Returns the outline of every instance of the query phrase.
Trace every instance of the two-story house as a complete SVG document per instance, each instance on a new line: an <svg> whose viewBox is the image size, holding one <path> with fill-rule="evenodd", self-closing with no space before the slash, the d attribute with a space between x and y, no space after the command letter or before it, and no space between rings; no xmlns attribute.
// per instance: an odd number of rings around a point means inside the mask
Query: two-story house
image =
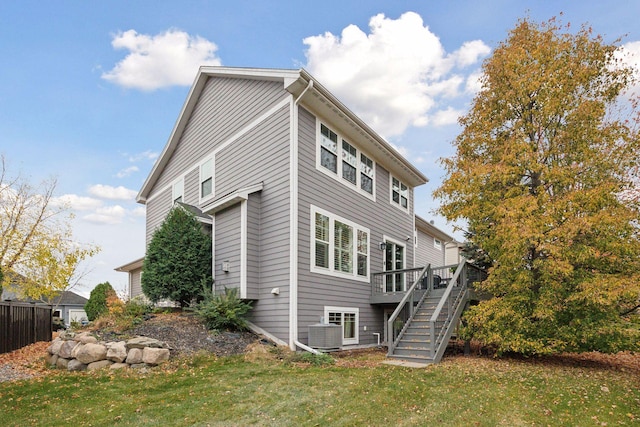
<svg viewBox="0 0 640 427"><path fill-rule="evenodd" d="M211 233L214 258L212 267L215 291L237 287L242 298L253 300L250 321L253 329L293 349L307 345L309 326L324 321L341 326L341 345L373 345L388 340L386 323L403 297L426 265L444 267L446 243L454 239L414 214L414 188L427 182L427 177L334 96L305 70L201 67L167 143L136 199L147 206L146 244L176 201L191 206ZM130 273L131 296L140 292L141 259L118 269ZM449 269L443 269L437 277L450 276Z"/></svg>

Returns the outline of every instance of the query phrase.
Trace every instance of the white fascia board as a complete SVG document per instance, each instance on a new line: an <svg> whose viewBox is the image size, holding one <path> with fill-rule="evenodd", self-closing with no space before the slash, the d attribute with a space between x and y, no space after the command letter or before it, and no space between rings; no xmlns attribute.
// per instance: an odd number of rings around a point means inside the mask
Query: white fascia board
<svg viewBox="0 0 640 427"><path fill-rule="evenodd" d="M240 189L221 197L202 207L202 211L210 215L241 202L248 200L248 196L263 189L263 182L251 186Z"/></svg>
<svg viewBox="0 0 640 427"><path fill-rule="evenodd" d="M145 257L142 257L126 264L121 266L114 269L115 271L124 272L129 272L138 268L142 268Z"/></svg>

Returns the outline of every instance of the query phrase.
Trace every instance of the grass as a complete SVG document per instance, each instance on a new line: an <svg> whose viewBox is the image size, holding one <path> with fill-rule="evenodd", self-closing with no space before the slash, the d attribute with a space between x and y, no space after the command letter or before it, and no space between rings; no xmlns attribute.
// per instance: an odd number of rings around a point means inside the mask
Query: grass
<svg viewBox="0 0 640 427"><path fill-rule="evenodd" d="M310 426L321 425L344 426L367 425L420 426L428 425L479 426L509 425L640 425L640 381L636 373L622 372L610 369L549 365L524 361L453 357L440 364L424 369L414 369L382 365L363 367L346 367L342 364L315 366L311 364L258 359L250 362L241 357L219 358L200 355L147 373L131 372L55 373L33 380L0 384L0 411L3 425L10 426L70 424L84 426L180 426L185 425L208 426Z"/></svg>

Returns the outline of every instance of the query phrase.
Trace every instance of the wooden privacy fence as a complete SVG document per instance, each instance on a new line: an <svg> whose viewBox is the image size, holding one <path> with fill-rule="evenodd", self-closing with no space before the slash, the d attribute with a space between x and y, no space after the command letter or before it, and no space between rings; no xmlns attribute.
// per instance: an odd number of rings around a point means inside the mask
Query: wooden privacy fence
<svg viewBox="0 0 640 427"><path fill-rule="evenodd" d="M51 341L52 337L52 310L50 306L41 306L27 303L7 302L0 302L0 354L10 352L39 341Z"/></svg>

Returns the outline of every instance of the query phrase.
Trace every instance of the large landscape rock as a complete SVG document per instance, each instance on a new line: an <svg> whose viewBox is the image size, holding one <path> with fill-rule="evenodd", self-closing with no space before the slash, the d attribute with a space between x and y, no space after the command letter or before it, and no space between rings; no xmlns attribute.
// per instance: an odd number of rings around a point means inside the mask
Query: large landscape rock
<svg viewBox="0 0 640 427"><path fill-rule="evenodd" d="M91 371L92 370L102 369L108 367L113 364L113 362L108 360L100 360L88 364L87 366L87 370Z"/></svg>
<svg viewBox="0 0 640 427"><path fill-rule="evenodd" d="M168 360L170 353L168 349L145 347L143 351L142 361L149 365L157 365L163 362Z"/></svg>
<svg viewBox="0 0 640 427"><path fill-rule="evenodd" d="M136 337L131 339L127 341L126 345L127 349L138 348L138 349L151 348L163 348L167 349L168 345L165 343L156 339L140 336L142 337Z"/></svg>
<svg viewBox="0 0 640 427"><path fill-rule="evenodd" d="M78 352L76 358L81 362L85 364L90 364L90 363L106 359L107 351L106 346L99 344L93 344L85 344Z"/></svg>
<svg viewBox="0 0 640 427"><path fill-rule="evenodd" d="M47 350L49 354L56 355L58 354L61 348L65 341L59 338L56 338L51 344Z"/></svg>
<svg viewBox="0 0 640 427"><path fill-rule="evenodd" d="M80 342L84 344L89 344L89 343L93 344L98 343L98 339L87 332L83 333L79 334L74 337L74 340Z"/></svg>
<svg viewBox="0 0 640 427"><path fill-rule="evenodd" d="M72 371L83 371L87 369L87 365L82 363L76 359L73 359L68 362L67 366L67 370Z"/></svg>
<svg viewBox="0 0 640 427"><path fill-rule="evenodd" d="M129 364L137 364L142 363L143 351L143 349L134 348L130 350L129 351L127 357L125 361Z"/></svg>
<svg viewBox="0 0 640 427"><path fill-rule="evenodd" d="M73 341L64 341L58 353L60 357L68 359L72 358L72 352L76 346L81 345L77 342Z"/></svg>
<svg viewBox="0 0 640 427"><path fill-rule="evenodd" d="M107 359L117 363L123 362L127 357L127 351L126 346L124 341L113 343L109 346L106 355Z"/></svg>

